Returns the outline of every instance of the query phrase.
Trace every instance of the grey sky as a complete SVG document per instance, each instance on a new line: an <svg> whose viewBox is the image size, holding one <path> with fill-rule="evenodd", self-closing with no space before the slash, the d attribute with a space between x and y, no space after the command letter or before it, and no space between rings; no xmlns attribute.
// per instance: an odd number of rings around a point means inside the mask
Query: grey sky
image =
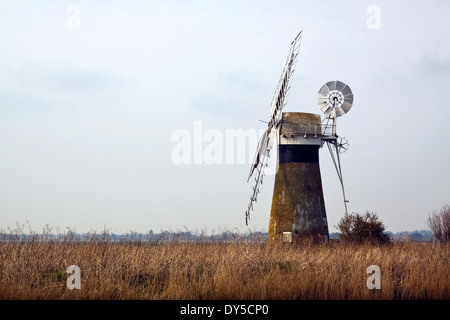
<svg viewBox="0 0 450 320"><path fill-rule="evenodd" d="M245 230L244 214L252 185L246 182L250 164L174 165L170 154L176 144L170 137L180 127L194 134L194 121L202 121L203 130L262 129L269 115L269 106L286 59L290 43L299 31L303 30L301 50L286 110L321 113L316 104L317 91L327 81L340 80L351 86L355 99L352 110L338 121L338 133L350 141L350 150L342 156L343 174L350 211L375 211L391 231L423 229L429 213L450 201L449 137L450 103L446 98L450 83L450 3L446 1L259 1L0 1L0 228L27 222L38 232L46 223L59 228L75 227L77 231L102 230L105 226L115 232L179 229L218 231L232 229ZM330 232L344 212L339 182L327 149L321 149L320 156L324 193ZM250 225L253 230L267 229L273 188L273 177L269 176L262 187ZM379 9L379 28L370 29L367 24L373 13L370 7Z"/></svg>

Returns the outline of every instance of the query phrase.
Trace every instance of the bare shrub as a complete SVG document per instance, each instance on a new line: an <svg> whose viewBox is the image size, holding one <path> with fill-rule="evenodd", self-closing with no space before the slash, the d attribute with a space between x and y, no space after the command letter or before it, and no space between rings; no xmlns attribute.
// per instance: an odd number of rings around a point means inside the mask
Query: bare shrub
<svg viewBox="0 0 450 320"><path fill-rule="evenodd" d="M434 211L428 216L427 224L432 232L435 239L439 241L444 242L450 241L450 205L446 204L438 211Z"/></svg>
<svg viewBox="0 0 450 320"><path fill-rule="evenodd" d="M347 214L341 219L336 227L340 232L340 238L347 241L355 241L360 242L365 241L386 242L390 242L390 237L385 231L385 226L379 219L377 214L372 212L367 211L363 214L355 213Z"/></svg>

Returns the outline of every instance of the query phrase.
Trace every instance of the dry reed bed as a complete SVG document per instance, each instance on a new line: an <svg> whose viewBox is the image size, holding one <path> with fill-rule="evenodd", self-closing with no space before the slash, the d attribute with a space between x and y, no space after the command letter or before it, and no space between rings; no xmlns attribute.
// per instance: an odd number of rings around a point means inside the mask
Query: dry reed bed
<svg viewBox="0 0 450 320"><path fill-rule="evenodd" d="M449 269L450 249L449 244L404 242L385 245L336 243L325 245L321 244L283 245L259 243L187 243L175 242L160 244L121 244L110 242L55 242L35 241L4 243L0 244L0 299L212 299L405 299L449 299L450 275ZM66 267L75 264L81 268L81 290L69 290L66 286ZM366 268L370 265L378 265L381 269L381 290L369 290L366 286L367 275Z"/></svg>

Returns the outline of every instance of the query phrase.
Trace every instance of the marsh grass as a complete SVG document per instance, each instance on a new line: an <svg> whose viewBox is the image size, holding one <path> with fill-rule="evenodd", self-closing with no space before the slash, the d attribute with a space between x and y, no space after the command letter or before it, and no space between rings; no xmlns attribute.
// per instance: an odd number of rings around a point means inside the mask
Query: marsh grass
<svg viewBox="0 0 450 320"><path fill-rule="evenodd" d="M449 299L450 275L449 269L450 245L443 243L398 242L381 245L367 243L359 244L342 243L316 244L306 242L301 244L267 244L263 242L191 242L175 241L157 244L144 242L116 243L109 241L36 240L28 241L12 241L0 243L0 299L188 299L192 300L235 299L278 299L282 300L301 299ZM366 268L370 265L378 265L381 269L381 290L369 290L366 286L367 275ZM70 290L66 287L67 267L75 264L81 268L81 290Z"/></svg>

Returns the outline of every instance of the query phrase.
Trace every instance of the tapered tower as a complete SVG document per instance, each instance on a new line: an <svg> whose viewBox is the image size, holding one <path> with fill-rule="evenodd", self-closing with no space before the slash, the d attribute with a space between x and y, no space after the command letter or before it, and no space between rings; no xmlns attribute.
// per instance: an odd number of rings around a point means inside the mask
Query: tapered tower
<svg viewBox="0 0 450 320"><path fill-rule="evenodd" d="M279 240L290 242L305 236L309 236L327 241L329 236L322 185L319 163L319 150L322 144L321 126L320 115L307 113L283 113L278 134L278 158L269 226L268 240Z"/></svg>

